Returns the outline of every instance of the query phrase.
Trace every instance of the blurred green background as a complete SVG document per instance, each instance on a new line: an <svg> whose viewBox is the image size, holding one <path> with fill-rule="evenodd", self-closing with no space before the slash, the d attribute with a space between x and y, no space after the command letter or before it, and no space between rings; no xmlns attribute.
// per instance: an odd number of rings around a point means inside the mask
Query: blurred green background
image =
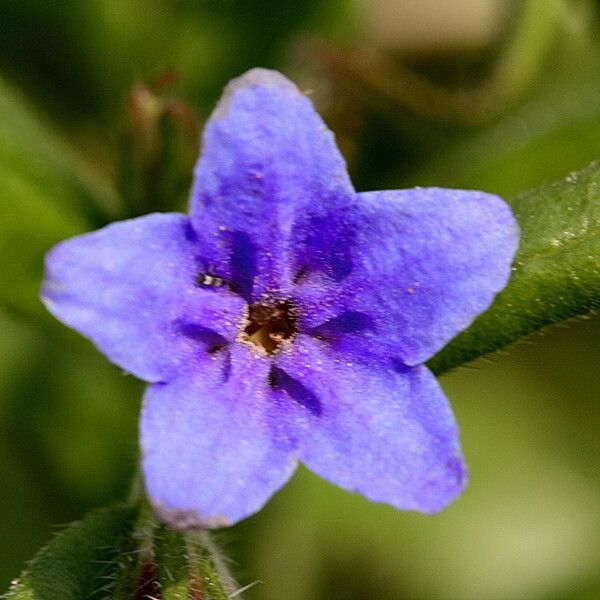
<svg viewBox="0 0 600 600"><path fill-rule="evenodd" d="M0 16L0 591L19 573L25 563L62 523L81 517L86 510L125 497L136 465L137 417L143 385L112 366L87 343L46 315L37 298L43 254L55 241L144 211L184 209L201 126L227 80L254 66L277 68L295 80L313 99L338 138L358 190L430 185L478 188L507 196L562 177L600 157L600 2L581 0L254 0L2 0ZM600 599L600 318L593 317L550 329L509 350L443 377L442 383L456 411L471 477L469 489L452 507L433 517L397 512L338 490L303 469L258 515L218 535L242 584L259 581L245 596L253 600L505 600Z"/></svg>

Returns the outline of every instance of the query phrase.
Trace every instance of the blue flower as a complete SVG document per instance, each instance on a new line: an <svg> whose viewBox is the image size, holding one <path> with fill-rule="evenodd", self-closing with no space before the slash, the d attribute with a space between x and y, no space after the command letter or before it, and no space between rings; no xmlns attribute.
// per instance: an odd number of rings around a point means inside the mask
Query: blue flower
<svg viewBox="0 0 600 600"><path fill-rule="evenodd" d="M191 197L190 214L153 214L115 224L59 244L47 256L43 301L56 317L88 337L113 362L148 383L141 419L142 466L147 494L157 513L174 527L222 527L255 513L289 478L300 461L317 474L342 487L396 507L430 513L442 509L461 492L467 480L452 412L437 382L423 363L487 308L508 280L519 230L505 202L487 193L433 188L355 193L333 138L307 98L279 73L255 69L230 84L206 127Z"/></svg>

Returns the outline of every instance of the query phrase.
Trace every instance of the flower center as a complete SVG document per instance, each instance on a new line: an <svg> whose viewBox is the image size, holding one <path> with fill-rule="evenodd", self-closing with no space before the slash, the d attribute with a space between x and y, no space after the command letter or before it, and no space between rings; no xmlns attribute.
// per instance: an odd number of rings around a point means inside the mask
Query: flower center
<svg viewBox="0 0 600 600"><path fill-rule="evenodd" d="M289 301L279 301L272 304L254 304L249 306L248 320L242 335L243 340L251 342L269 355L275 354L285 341L290 339L297 333L295 309Z"/></svg>

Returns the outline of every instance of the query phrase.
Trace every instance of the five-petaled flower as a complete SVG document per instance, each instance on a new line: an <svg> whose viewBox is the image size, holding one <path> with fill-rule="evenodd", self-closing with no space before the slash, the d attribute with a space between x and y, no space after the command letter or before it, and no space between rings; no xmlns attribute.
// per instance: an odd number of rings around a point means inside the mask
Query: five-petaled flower
<svg viewBox="0 0 600 600"><path fill-rule="evenodd" d="M281 74L256 68L230 84L207 125L191 195L190 214L153 214L115 224L59 244L46 256L47 275L42 294L46 306L60 320L83 333L113 362L148 383L141 419L142 468L148 497L158 514L175 528L227 526L257 511L291 475L299 460L321 477L376 501L429 513L442 509L462 491L466 478L453 414L435 379L423 363L483 311L507 282L519 232L508 206L499 198L486 193L435 188L355 193L331 134L304 95Z"/></svg>

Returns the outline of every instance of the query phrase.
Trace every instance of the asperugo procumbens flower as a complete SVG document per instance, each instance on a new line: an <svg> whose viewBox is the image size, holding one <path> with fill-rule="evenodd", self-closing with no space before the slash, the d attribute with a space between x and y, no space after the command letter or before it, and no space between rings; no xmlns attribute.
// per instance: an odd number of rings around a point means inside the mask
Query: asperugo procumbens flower
<svg viewBox="0 0 600 600"><path fill-rule="evenodd" d="M396 507L430 513L442 509L459 494L467 482L455 422L447 400L424 363L485 309L507 282L519 232L509 207L499 197L481 192L430 188L356 193L332 136L306 96L278 72L255 69L230 83L204 131L202 152L196 167L189 214L149 214L59 243L47 256L42 298L54 316L88 337L114 363L148 383L141 418L142 469L147 495L158 515L174 527L225 527L255 512L288 480L299 462L339 486Z"/></svg>

